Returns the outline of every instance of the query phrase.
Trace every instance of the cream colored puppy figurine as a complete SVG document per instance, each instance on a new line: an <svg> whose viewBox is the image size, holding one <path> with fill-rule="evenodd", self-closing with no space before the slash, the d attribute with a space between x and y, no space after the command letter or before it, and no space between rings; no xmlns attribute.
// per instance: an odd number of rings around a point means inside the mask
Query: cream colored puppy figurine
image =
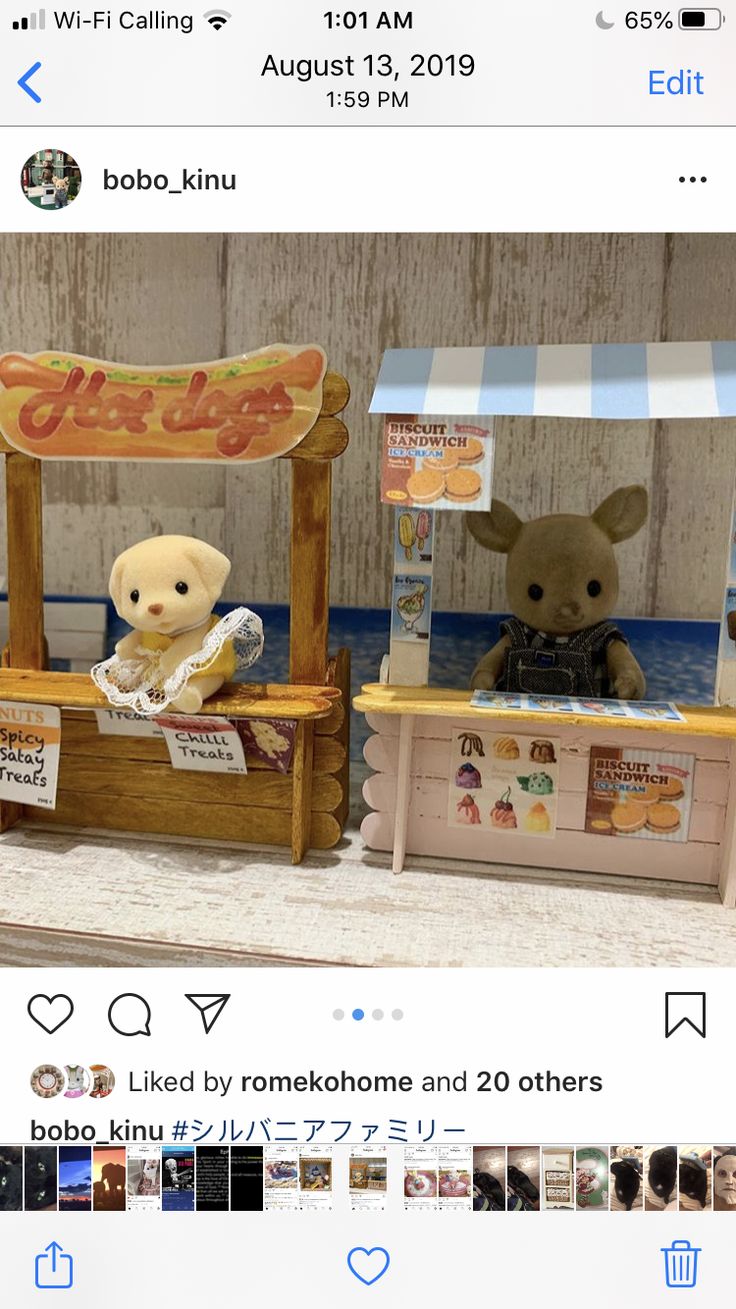
<svg viewBox="0 0 736 1309"><path fill-rule="evenodd" d="M114 562L108 586L117 612L134 629L117 644L113 657L92 669L93 679L111 702L150 716L167 708L192 715L233 676L237 668L249 666L262 653L263 635L261 620L247 608L235 609L220 619L211 612L230 573L231 563L219 550L195 538L171 535L146 539L123 552Z"/></svg>

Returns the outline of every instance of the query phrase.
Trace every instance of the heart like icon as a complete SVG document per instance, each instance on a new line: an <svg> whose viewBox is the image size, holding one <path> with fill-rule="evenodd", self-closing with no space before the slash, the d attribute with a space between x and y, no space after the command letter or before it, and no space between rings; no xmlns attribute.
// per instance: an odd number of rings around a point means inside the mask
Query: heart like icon
<svg viewBox="0 0 736 1309"><path fill-rule="evenodd" d="M71 998L65 994L58 994L51 996L40 993L31 997L27 1006L27 1011L32 1020L50 1035L54 1033L66 1023L73 1014L74 1008Z"/></svg>
<svg viewBox="0 0 736 1309"><path fill-rule="evenodd" d="M390 1255L384 1247L374 1247L370 1249L363 1247L355 1247L349 1251L347 1258L348 1267L355 1277L367 1286L374 1285L387 1271L390 1264Z"/></svg>

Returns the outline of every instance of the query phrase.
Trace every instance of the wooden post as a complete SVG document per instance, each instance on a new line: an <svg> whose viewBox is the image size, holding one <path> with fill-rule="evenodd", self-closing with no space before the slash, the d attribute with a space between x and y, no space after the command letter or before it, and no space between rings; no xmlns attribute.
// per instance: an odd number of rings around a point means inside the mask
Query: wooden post
<svg viewBox="0 0 736 1309"><path fill-rule="evenodd" d="M295 459L292 463L291 578L290 587L290 683L324 685L327 677L329 616L329 580L331 521L331 460L304 461ZM299 863L310 844L314 734L313 724L299 723L297 733L293 770L292 809L292 863Z"/></svg>
<svg viewBox="0 0 736 1309"><path fill-rule="evenodd" d="M736 644L733 625L736 614L736 544L734 537L736 530L736 483L732 498L732 506L730 514L726 557L726 571L723 609L722 611L717 664L715 701L719 706L736 706Z"/></svg>
<svg viewBox="0 0 736 1309"><path fill-rule="evenodd" d="M6 453L7 540L9 623L8 662L10 666L31 669L43 669L46 660L43 625L42 484L42 467L40 461L17 452ZM0 805L0 832L6 830L17 822L21 814L21 805L2 801Z"/></svg>
<svg viewBox="0 0 736 1309"><path fill-rule="evenodd" d="M414 714L402 714L400 718L399 743L397 774L396 809L394 826L392 870L396 875L403 870L406 851L409 807L410 801L410 783L413 737L415 718Z"/></svg>
<svg viewBox="0 0 736 1309"><path fill-rule="evenodd" d="M724 830L720 850L719 890L724 907L732 909L736 906L736 741L730 741L728 750L729 784Z"/></svg>
<svg viewBox="0 0 736 1309"><path fill-rule="evenodd" d="M292 861L295 865L300 863L309 847L311 834L311 808L313 765L314 725L313 721L300 721L297 726L293 768L293 796L291 844Z"/></svg>
<svg viewBox="0 0 736 1309"><path fill-rule="evenodd" d="M16 452L6 455L6 495L7 503L9 634L10 666L42 670L45 662L43 623L42 490L42 468L40 460Z"/></svg>
<svg viewBox="0 0 736 1309"><path fill-rule="evenodd" d="M332 472L330 460L305 460L293 459L292 466L291 577L290 584L290 683L323 685L326 679L328 656L330 544L331 536L331 488Z"/></svg>

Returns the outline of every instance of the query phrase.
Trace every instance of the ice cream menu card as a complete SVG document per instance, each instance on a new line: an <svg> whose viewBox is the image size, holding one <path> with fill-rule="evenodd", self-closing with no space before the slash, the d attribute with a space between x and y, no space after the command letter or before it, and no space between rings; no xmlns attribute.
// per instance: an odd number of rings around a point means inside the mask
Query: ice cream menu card
<svg viewBox="0 0 736 1309"><path fill-rule="evenodd" d="M559 740L545 735L517 735L511 732L495 733L469 731L465 728L453 727L451 731L451 750L448 807L448 824L453 827L472 827L513 836L552 837L556 831L560 748Z"/></svg>

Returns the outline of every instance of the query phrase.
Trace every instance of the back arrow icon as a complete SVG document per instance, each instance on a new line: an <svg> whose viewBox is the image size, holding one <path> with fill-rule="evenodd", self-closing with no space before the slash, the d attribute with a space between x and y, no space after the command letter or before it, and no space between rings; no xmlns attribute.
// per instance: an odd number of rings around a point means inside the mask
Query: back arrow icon
<svg viewBox="0 0 736 1309"><path fill-rule="evenodd" d="M40 60L31 66L18 80L18 86L37 103L41 103L41 97L29 84L29 80L38 72L42 65Z"/></svg>

